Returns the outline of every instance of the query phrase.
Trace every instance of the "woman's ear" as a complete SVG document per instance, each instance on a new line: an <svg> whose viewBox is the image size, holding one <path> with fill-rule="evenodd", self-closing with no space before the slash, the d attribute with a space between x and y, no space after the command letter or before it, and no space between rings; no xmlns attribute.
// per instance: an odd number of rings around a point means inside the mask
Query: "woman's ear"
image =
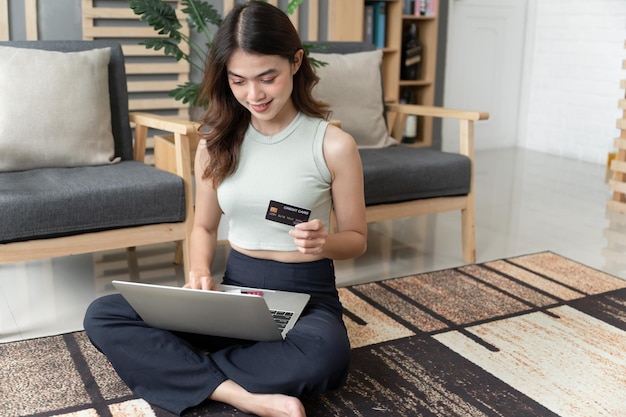
<svg viewBox="0 0 626 417"><path fill-rule="evenodd" d="M304 54L304 50L303 49L299 49L294 55L292 66L292 75L295 75L299 69L302 63Z"/></svg>

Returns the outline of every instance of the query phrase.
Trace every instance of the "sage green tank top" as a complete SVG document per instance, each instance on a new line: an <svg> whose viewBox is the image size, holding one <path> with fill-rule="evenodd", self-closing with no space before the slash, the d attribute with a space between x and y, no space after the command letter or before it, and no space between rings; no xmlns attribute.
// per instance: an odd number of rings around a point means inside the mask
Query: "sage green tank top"
<svg viewBox="0 0 626 417"><path fill-rule="evenodd" d="M301 208L311 210L310 220L321 219L328 231L332 203L331 192L331 174L323 156L323 141L328 122L299 113L292 122L281 132L273 136L266 136L258 132L250 125L245 135L240 152L240 157L236 171L219 185L217 191L218 201L228 223L228 238L231 243L244 249L257 250L297 251L292 238L288 233L292 226L265 219L271 200Z"/></svg>

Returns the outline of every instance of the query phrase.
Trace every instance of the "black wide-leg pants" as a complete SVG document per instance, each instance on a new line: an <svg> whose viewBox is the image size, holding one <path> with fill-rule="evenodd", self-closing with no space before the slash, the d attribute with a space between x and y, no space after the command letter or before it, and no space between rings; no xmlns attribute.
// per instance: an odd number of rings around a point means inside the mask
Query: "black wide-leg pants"
<svg viewBox="0 0 626 417"><path fill-rule="evenodd" d="M275 342L254 342L175 332L150 327L144 322L120 294L98 298L88 308L84 322L86 332L93 344L105 354L121 378L136 394L152 404L177 414L204 401L220 384L229 379L253 393L280 393L295 396L337 388L343 384L348 373L350 348L336 289L333 262L327 259L306 263L284 263L252 258L231 250L223 280L224 284L310 293L311 299L303 314L284 340Z"/></svg>

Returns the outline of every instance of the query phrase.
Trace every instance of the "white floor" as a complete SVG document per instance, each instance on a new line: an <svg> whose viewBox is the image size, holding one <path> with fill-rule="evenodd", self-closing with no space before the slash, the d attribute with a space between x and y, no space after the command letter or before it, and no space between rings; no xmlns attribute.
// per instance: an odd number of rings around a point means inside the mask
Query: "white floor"
<svg viewBox="0 0 626 417"><path fill-rule="evenodd" d="M606 211L606 202L611 196L605 181L606 167L519 149L480 151L476 154L477 257L480 262L548 250L626 279L626 217ZM131 279L175 285L182 283L181 269L172 265L172 245L140 247L134 252L116 251L0 266L0 343L62 333L82 329L82 317L87 306L94 298L113 291L111 279ZM356 260L336 262L338 285L342 286L458 266L463 264L460 241L460 213L446 213L369 225L368 253ZM219 276L223 271L226 249L220 248L213 271Z"/></svg>

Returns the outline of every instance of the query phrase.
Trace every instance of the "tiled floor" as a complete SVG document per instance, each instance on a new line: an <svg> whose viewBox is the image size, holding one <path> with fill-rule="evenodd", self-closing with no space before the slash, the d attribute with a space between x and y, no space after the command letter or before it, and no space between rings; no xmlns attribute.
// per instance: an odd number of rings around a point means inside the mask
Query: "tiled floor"
<svg viewBox="0 0 626 417"><path fill-rule="evenodd" d="M477 151L476 173L477 219L477 256L479 262L548 250L626 279L626 217L607 212L606 201L611 197L605 182L605 167L519 149ZM81 329L84 311L93 298L113 291L111 279L134 279L176 285L182 282L181 269L172 265L172 245L141 247L134 252L116 251L0 266L0 342L43 336ZM369 225L368 252L357 260L336 262L338 285L342 286L458 266L463 264L461 253L459 213L446 213ZM220 248L213 271L219 276L222 272L226 253L225 248Z"/></svg>

